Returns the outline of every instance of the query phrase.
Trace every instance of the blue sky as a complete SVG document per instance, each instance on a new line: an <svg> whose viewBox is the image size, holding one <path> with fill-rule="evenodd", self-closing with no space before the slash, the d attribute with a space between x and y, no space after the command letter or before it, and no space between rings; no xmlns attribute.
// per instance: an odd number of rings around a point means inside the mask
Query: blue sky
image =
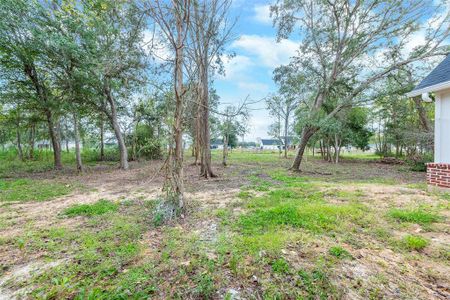
<svg viewBox="0 0 450 300"><path fill-rule="evenodd" d="M214 85L220 97L223 106L231 103L235 104L241 102L248 96L254 101L264 98L270 93L276 91L276 87L272 79L272 72L279 65L288 63L290 58L299 46L295 42L285 40L280 43L276 43L276 32L272 25L269 10L269 1L250 1L238 0L233 3L232 14L239 17L234 31L237 37L228 47L229 52L233 52L236 56L230 60L225 61L225 76L216 76ZM245 140L251 141L259 137L268 137L268 127L272 122L268 113L265 109L265 102L263 101L251 106L251 117L249 121L248 132L245 136Z"/></svg>

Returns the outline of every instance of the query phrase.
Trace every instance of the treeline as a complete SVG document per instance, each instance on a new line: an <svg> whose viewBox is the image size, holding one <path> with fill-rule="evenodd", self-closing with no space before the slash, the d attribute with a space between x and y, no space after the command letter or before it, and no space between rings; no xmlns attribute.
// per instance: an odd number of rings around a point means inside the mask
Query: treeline
<svg viewBox="0 0 450 300"><path fill-rule="evenodd" d="M233 38L232 31L236 21L228 15L232 0L191 1L187 0L161 1L133 1L99 0L75 1L27 1L5 0L0 3L0 142L3 146L14 145L21 160L32 159L35 146L52 148L55 169L62 169L61 153L73 140L78 171L83 171L80 146L98 148L100 160L105 159L105 144L114 143L120 154L120 168L128 169L128 161L142 157L157 158L166 153L164 188L168 205L165 213L169 217L179 213L183 206L183 153L186 139L192 141L196 161L200 166L200 175L206 178L215 176L211 163L210 140L219 137L226 143L246 131L243 123L247 118L246 102L237 107L230 106L220 112L218 108L219 98L212 85L216 74L223 72L222 58L226 56L225 47ZM224 165L226 160L228 146L224 148Z"/></svg>
<svg viewBox="0 0 450 300"><path fill-rule="evenodd" d="M350 145L363 149L376 142L377 152L384 155L410 156L429 152L432 133L430 121L432 107L424 106L420 99L406 99L405 93L411 90L431 65L443 59L450 51L447 40L450 34L450 17L445 1L420 0L368 1L296 1L280 0L270 8L279 39L291 38L299 42L299 49L288 65L278 67L273 74L279 89L274 100L267 104L276 121L272 128L273 136L287 136L289 131L293 131L301 138L291 169L299 172L306 147L315 145L322 148L324 159L338 162L340 150L343 146ZM288 105L296 102L294 113ZM417 43L417 36L421 37L422 43Z"/></svg>

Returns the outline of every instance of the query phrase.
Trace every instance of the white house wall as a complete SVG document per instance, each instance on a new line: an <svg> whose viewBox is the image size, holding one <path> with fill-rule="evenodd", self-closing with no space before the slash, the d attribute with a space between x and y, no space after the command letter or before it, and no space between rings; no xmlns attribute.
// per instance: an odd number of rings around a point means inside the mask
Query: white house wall
<svg viewBox="0 0 450 300"><path fill-rule="evenodd" d="M435 117L435 163L450 163L450 89L444 91L439 93L436 98Z"/></svg>

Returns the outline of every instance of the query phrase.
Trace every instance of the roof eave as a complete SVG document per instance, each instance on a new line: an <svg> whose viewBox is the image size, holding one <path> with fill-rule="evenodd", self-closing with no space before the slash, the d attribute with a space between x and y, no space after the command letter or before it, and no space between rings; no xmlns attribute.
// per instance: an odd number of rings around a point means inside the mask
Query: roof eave
<svg viewBox="0 0 450 300"><path fill-rule="evenodd" d="M446 89L450 89L450 81L445 81L447 82L444 82L426 87L421 89L414 90L406 94L407 97L415 97L421 95L425 93L436 92L441 91Z"/></svg>

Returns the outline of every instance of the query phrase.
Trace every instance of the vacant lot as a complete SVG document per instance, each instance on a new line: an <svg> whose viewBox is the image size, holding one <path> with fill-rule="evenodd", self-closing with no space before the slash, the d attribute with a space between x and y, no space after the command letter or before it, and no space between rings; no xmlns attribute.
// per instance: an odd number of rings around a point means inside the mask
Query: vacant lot
<svg viewBox="0 0 450 300"><path fill-rule="evenodd" d="M161 161L133 163L130 171L120 171L110 164L91 164L85 175L74 175L69 171L41 171L35 167L2 169L4 178L0 180L0 299L21 298L56 299L165 299L169 298L260 299L449 299L450 295L450 195L427 192L424 173L410 172L407 166L384 165L368 159L345 159L338 166L309 157L302 174L291 173L285 169L290 161L279 158L275 153L244 153L236 151L231 153L227 169L220 166L218 152L215 167L220 177L209 180L198 179L198 168L187 163L185 171L189 213L171 224L162 224L154 211L162 186Z"/></svg>

